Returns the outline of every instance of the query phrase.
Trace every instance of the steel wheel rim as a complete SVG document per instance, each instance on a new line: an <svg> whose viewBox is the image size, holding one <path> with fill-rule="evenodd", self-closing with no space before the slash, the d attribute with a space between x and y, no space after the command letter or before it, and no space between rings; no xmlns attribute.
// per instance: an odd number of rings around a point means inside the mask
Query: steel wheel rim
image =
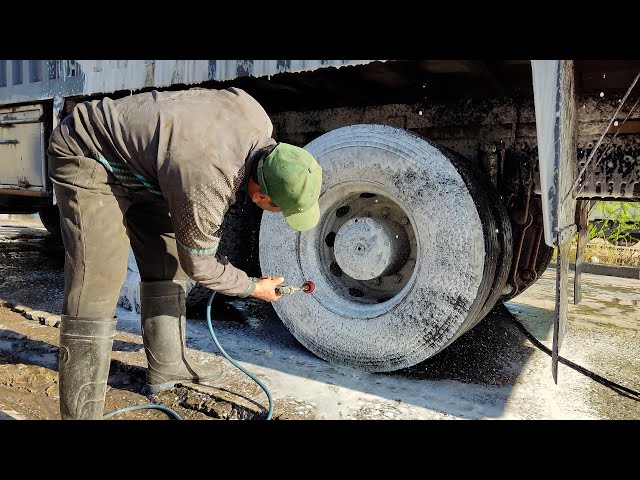
<svg viewBox="0 0 640 480"><path fill-rule="evenodd" d="M320 197L320 221L313 230L300 235L298 247L299 264L305 277L315 281L319 287L314 294L319 302L335 313L356 318L374 318L396 307L412 288L420 262L417 258L420 244L410 210L381 184L366 179L350 179L332 185ZM374 247L379 247L390 255L378 262L371 261ZM374 267L372 271L359 270L358 261ZM359 229L358 222L369 225L368 229ZM359 246L362 255L356 259ZM315 279L310 277L312 273L321 277ZM352 263L347 262L350 256L355 258ZM390 245L380 245L388 240ZM351 248L352 252L344 251Z"/></svg>

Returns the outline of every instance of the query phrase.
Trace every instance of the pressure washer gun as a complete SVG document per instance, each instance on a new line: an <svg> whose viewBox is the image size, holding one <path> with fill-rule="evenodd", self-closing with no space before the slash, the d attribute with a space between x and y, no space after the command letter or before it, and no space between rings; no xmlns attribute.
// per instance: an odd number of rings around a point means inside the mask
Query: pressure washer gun
<svg viewBox="0 0 640 480"><path fill-rule="evenodd" d="M275 287L276 293L283 295L287 294L292 296L296 292L300 290L306 293L312 293L315 289L315 284L311 281L305 281L301 287L297 287L290 285L282 285Z"/></svg>

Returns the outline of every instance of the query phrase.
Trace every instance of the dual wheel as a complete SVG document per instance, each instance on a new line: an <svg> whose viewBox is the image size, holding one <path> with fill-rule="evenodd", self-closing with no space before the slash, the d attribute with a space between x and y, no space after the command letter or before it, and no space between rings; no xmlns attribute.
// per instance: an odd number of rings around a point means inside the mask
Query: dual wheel
<svg viewBox="0 0 640 480"><path fill-rule="evenodd" d="M493 186L464 159L452 152L408 131L388 126L366 124L339 128L321 136L305 146L323 167L323 185L319 201L321 213L318 226L306 232L297 232L289 228L280 214L264 212L260 223L259 250L260 267L263 274L285 277L285 283L299 286L309 279L315 283L313 294L298 293L285 296L273 304L276 312L293 336L310 351L326 361L372 372L392 371L418 364L441 351L482 320L495 304L503 291L512 262L511 221Z"/></svg>

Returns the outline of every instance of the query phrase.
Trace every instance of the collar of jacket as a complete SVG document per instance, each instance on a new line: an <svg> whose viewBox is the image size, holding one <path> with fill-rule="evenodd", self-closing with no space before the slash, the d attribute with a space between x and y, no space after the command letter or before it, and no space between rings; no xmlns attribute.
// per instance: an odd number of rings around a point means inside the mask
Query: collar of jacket
<svg viewBox="0 0 640 480"><path fill-rule="evenodd" d="M270 153L277 144L278 143L274 143L274 144L262 149L256 151L251 154L250 155L247 160L245 170L245 177L239 190L244 195L244 199L242 201L243 204L247 204L249 200L248 189L248 184L254 164L259 161Z"/></svg>

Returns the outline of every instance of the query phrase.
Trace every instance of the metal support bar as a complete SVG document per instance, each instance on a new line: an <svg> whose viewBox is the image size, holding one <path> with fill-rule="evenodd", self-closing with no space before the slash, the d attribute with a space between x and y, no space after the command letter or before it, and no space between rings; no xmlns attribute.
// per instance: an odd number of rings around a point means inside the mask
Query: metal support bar
<svg viewBox="0 0 640 480"><path fill-rule="evenodd" d="M578 201L576 218L577 216L578 236L576 254L574 280L574 305L580 304L581 296L581 278L583 259L584 250L588 240L588 215L593 202L589 201Z"/></svg>
<svg viewBox="0 0 640 480"><path fill-rule="evenodd" d="M31 118L29 119L18 119L0 120L0 127L13 125L20 124L39 123L40 122L40 118Z"/></svg>
<svg viewBox="0 0 640 480"><path fill-rule="evenodd" d="M14 196L19 196L42 197L47 196L47 192L40 190L21 188L13 186L0 186L0 195L8 194Z"/></svg>

